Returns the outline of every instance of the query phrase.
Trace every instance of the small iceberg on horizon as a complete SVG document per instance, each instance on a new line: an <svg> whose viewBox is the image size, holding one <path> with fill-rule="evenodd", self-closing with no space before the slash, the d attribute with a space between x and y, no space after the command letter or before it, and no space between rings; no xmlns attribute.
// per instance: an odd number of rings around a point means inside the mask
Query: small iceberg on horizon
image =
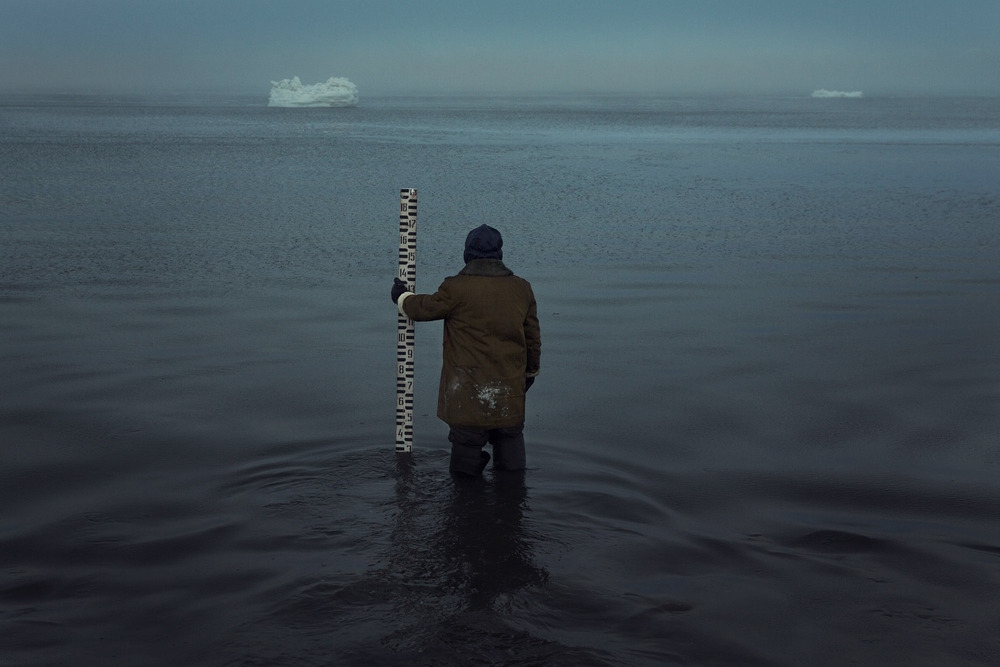
<svg viewBox="0 0 1000 667"><path fill-rule="evenodd" d="M270 92L268 107L351 107L358 105L359 97L356 85L348 79L340 77L331 77L325 82L308 85L303 85L297 75L289 79L284 79L280 81L272 81L272 88Z"/></svg>
<svg viewBox="0 0 1000 667"><path fill-rule="evenodd" d="M817 89L812 92L811 97L816 98L863 98L863 91L837 91L822 89Z"/></svg>

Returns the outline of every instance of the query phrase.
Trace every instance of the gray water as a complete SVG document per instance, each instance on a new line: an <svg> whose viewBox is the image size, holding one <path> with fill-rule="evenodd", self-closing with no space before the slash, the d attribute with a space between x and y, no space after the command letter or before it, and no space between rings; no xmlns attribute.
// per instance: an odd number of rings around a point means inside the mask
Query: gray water
<svg viewBox="0 0 1000 667"><path fill-rule="evenodd" d="M1000 102L994 99L373 98L352 109L272 109L253 99L128 99L0 97L0 665L333 665L346 664L691 665L1000 664L1000 313ZM415 452L394 453L396 312L387 295L395 272L398 189L419 189L417 286L427 292L459 269L465 232L485 222L502 230L506 263L535 286L543 337L542 374L528 395L528 473L457 485L447 473L446 427L434 418L441 324L417 326Z"/></svg>

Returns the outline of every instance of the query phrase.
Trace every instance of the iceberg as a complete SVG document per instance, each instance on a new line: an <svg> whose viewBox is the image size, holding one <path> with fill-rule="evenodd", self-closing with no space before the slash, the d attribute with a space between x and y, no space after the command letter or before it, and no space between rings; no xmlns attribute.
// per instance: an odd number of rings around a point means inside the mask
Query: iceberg
<svg viewBox="0 0 1000 667"><path fill-rule="evenodd" d="M822 89L818 89L813 91L811 95L814 98L863 98L863 91L834 91Z"/></svg>
<svg viewBox="0 0 1000 667"><path fill-rule="evenodd" d="M339 77L331 77L325 82L308 85L303 85L297 75L292 78L279 81L272 81L272 87L269 98L268 106L273 107L349 107L358 105L359 98L356 85L348 79Z"/></svg>

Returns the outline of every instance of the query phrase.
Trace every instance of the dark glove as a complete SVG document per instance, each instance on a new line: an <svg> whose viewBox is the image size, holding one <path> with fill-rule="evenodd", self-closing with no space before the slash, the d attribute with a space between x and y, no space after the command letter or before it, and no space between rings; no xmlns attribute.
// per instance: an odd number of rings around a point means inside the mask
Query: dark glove
<svg viewBox="0 0 1000 667"><path fill-rule="evenodd" d="M535 380L535 376L527 376L525 380L525 392L527 392L529 388L530 389L533 384Z"/></svg>
<svg viewBox="0 0 1000 667"><path fill-rule="evenodd" d="M409 291L406 284L401 280L398 277L394 279L394 284L392 288L391 293L393 303L398 303L398 300L401 295L406 292Z"/></svg>

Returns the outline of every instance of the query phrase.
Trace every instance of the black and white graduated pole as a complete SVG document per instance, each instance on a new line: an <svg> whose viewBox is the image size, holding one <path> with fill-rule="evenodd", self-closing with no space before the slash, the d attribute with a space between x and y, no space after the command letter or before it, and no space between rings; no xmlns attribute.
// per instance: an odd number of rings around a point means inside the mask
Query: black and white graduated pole
<svg viewBox="0 0 1000 667"><path fill-rule="evenodd" d="M395 451L400 452L410 452L412 448L414 412L413 388L414 384L414 353L415 331L414 321L399 313L397 323L397 394ZM406 283L408 291L415 292L416 255L417 189L406 188L400 190L398 278Z"/></svg>

